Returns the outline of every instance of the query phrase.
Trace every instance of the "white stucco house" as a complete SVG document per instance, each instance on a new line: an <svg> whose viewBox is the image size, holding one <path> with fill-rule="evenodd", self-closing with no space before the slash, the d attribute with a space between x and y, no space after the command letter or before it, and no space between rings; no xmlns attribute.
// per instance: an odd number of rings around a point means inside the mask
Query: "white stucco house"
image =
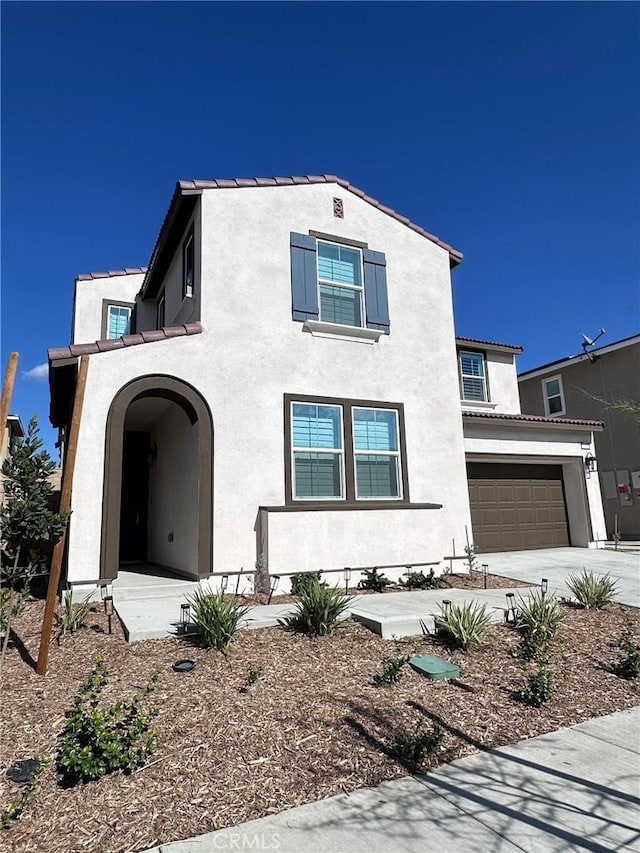
<svg viewBox="0 0 640 853"><path fill-rule="evenodd" d="M195 580L252 566L261 554L270 573L397 564L396 578L408 563L436 561L463 550L468 536L482 551L570 544L587 548L604 534L598 479L590 477L584 460L593 452L593 432L603 428L599 422L521 415L515 364L520 347L455 336L450 272L462 259L461 253L340 178L325 176L178 182L147 267L78 276L75 285L71 344L49 350L52 423L66 435L80 355L90 356L74 476L66 578L73 583L112 580L123 565L140 561Z"/></svg>

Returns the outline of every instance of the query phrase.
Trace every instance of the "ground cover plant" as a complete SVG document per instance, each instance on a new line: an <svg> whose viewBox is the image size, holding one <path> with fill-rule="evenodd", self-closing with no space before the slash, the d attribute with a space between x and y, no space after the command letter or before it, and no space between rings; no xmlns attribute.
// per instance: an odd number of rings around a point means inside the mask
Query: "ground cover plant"
<svg viewBox="0 0 640 853"><path fill-rule="evenodd" d="M634 637L632 621L626 616L623 630L618 640L619 656L613 667L615 674L626 679L634 679L640 677L640 645Z"/></svg>
<svg viewBox="0 0 640 853"><path fill-rule="evenodd" d="M188 654L197 664L191 673L175 673L170 666L185 653L180 638L126 644L116 624L110 637L103 612L92 613L88 628L51 647L48 676L38 678L28 661L37 654L44 603L30 600L17 627L19 644L10 644L1 686L0 731L12 734L0 739L0 768L32 755L54 757L66 716L97 652L102 653L111 675L103 694L106 704L139 691L156 668L163 674L151 701L160 709L152 724L159 738L153 756L128 775L119 771L72 788L61 788L54 761L42 772L36 789L18 821L1 835L5 847L15 853L120 853L152 847L405 775L412 767L398 755L398 737L415 735L419 720L427 733L435 723L442 729L442 743L416 765L420 772L476 751L518 741L596 716L640 704L640 680L619 678L610 669L627 616L636 641L640 635L640 612L630 608L580 609L563 605L565 617L550 648L548 668L557 692L537 709L513 695L523 683L523 664L511 653L518 645L519 633L498 623L490 626L478 644L465 652L445 647L432 637L387 641L348 619L333 635L314 638L276 628L238 632L224 656L195 645ZM461 677L453 681L429 681L406 666L392 689L382 689L371 681L383 659L413 654L438 654L461 668ZM0 812L22 792L1 773ZM251 663L263 672L248 694L239 691Z"/></svg>
<svg viewBox="0 0 640 853"><path fill-rule="evenodd" d="M572 595L583 608L601 609L613 601L617 592L617 581L608 575L598 575L584 570L580 575L570 574L566 582L567 587Z"/></svg>

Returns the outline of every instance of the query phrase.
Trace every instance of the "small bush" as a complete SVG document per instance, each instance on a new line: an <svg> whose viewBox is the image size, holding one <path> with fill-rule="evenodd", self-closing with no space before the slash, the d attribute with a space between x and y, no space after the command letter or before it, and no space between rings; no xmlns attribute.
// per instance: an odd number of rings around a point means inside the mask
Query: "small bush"
<svg viewBox="0 0 640 853"><path fill-rule="evenodd" d="M517 626L521 635L519 656L528 661L536 659L546 658L551 641L558 629L564 617L560 604L555 598L542 595L541 591L534 591L528 599L521 598L518 607Z"/></svg>
<svg viewBox="0 0 640 853"><path fill-rule="evenodd" d="M73 707L66 715L66 720L61 733L57 757L57 769L64 783L68 785L91 781L118 770L129 772L141 765L154 750L157 740L156 732L151 727L152 719L159 713L156 707L146 707L146 699L156 688L159 678L159 672L154 673L145 687L129 701L119 700L110 705L100 706L100 697L109 679L109 672L102 658L99 654L95 659L93 668L87 679L80 687Z"/></svg>
<svg viewBox="0 0 640 853"><path fill-rule="evenodd" d="M581 606L587 609L600 609L612 602L617 593L617 581L608 575L596 575L592 572L587 573L586 568L581 575L571 574L566 582L568 589Z"/></svg>
<svg viewBox="0 0 640 853"><path fill-rule="evenodd" d="M64 592L63 603L63 613L54 615L56 624L61 636L65 636L67 632L72 633L85 625L87 619L90 611L90 606L89 601L91 597L91 593L87 596L78 604L74 604L72 600L73 594L71 589Z"/></svg>
<svg viewBox="0 0 640 853"><path fill-rule="evenodd" d="M196 626L200 642L205 648L224 651L228 648L238 628L239 622L243 619L250 608L237 599L225 600L223 592L213 593L206 593L198 589L190 599L192 619Z"/></svg>
<svg viewBox="0 0 640 853"><path fill-rule="evenodd" d="M439 748L443 740L443 733L441 728L437 723L433 723L427 730L424 726L424 722L421 718L417 723L415 732L411 734L401 733L395 738L395 747L397 755L403 762L415 766L419 764L426 756L431 754Z"/></svg>
<svg viewBox="0 0 640 853"><path fill-rule="evenodd" d="M247 686L250 686L256 683L259 679L262 673L261 667L258 664L250 663L247 666L245 674L245 681Z"/></svg>
<svg viewBox="0 0 640 853"><path fill-rule="evenodd" d="M386 658L381 662L381 671L374 676L374 681L378 686L396 684L401 678L403 673L403 669L409 658L407 655L402 657Z"/></svg>
<svg viewBox="0 0 640 853"><path fill-rule="evenodd" d="M484 604L480 605L476 602L469 602L461 605L451 604L447 613L436 616L435 622L437 632L443 635L446 640L453 646L465 650L477 644L491 623L491 618Z"/></svg>
<svg viewBox="0 0 640 853"><path fill-rule="evenodd" d="M403 576L407 579L401 584L408 589L434 589L441 588L446 585L443 581L441 577L435 575L434 569L430 568L429 573L425 574L422 570L418 572L406 572Z"/></svg>
<svg viewBox="0 0 640 853"><path fill-rule="evenodd" d="M38 764L29 780L23 787L21 795L14 801L7 806L0 814L0 830L5 830L10 829L15 822L19 819L27 804L36 785L38 778L47 766L49 762L48 756L41 756L38 760Z"/></svg>
<svg viewBox="0 0 640 853"><path fill-rule="evenodd" d="M332 633L338 625L341 618L350 606L350 599L342 594L338 588L330 587L315 580L300 595L300 599L292 616L280 621L281 626L300 631L310 636L322 636Z"/></svg>
<svg viewBox="0 0 640 853"><path fill-rule="evenodd" d="M477 569L477 563L476 548L474 544L467 544L464 548L468 570L470 575Z"/></svg>
<svg viewBox="0 0 640 853"><path fill-rule="evenodd" d="M627 619L622 633L618 641L618 646L620 650L619 658L613 667L615 674L626 679L634 679L640 677L640 645L636 642L633 634L631 622Z"/></svg>
<svg viewBox="0 0 640 853"><path fill-rule="evenodd" d="M321 581L321 571L314 572L301 572L291 575L291 594L293 595L300 596L314 581L319 583L323 586L327 586L325 582Z"/></svg>
<svg viewBox="0 0 640 853"><path fill-rule="evenodd" d="M539 708L546 702L552 698L556 691L550 672L540 660L535 671L528 673L524 686L516 692L516 697L529 706Z"/></svg>
<svg viewBox="0 0 640 853"><path fill-rule="evenodd" d="M358 584L358 589L370 589L379 593L383 592L386 587L392 584L391 580L387 578L384 574L379 572L377 568L371 569L363 569L364 578L361 579Z"/></svg>

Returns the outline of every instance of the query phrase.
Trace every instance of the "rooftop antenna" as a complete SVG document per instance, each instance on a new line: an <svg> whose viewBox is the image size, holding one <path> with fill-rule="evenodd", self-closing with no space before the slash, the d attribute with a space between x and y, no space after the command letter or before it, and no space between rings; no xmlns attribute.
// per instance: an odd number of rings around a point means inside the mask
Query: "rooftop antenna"
<svg viewBox="0 0 640 853"><path fill-rule="evenodd" d="M590 352L588 348L593 347L596 342L601 336L605 334L605 329L601 327L597 336L593 339L582 333L582 348L584 353L589 357L590 361L594 362L597 358L597 356L591 352Z"/></svg>

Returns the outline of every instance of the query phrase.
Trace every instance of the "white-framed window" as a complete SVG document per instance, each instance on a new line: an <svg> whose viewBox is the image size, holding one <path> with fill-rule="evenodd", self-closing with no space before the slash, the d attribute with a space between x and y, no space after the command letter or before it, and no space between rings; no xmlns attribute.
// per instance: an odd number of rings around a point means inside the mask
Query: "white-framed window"
<svg viewBox="0 0 640 853"><path fill-rule="evenodd" d="M561 375L559 375L542 380L542 384L545 412L549 416L560 416L565 414L565 405Z"/></svg>
<svg viewBox="0 0 640 853"><path fill-rule="evenodd" d="M485 402L488 401L485 362L484 354L478 352L462 351L459 354L459 358L461 393L463 400L468 400Z"/></svg>
<svg viewBox="0 0 640 853"><path fill-rule="evenodd" d="M124 335L129 335L131 314L131 307L119 305L107 304L107 339L116 339Z"/></svg>
<svg viewBox="0 0 640 853"><path fill-rule="evenodd" d="M319 320L323 322L349 326L362 327L365 322L362 251L358 248L325 241L318 240L317 251L319 302Z"/></svg>
<svg viewBox="0 0 640 853"><path fill-rule="evenodd" d="M393 409L366 408L354 406L352 410L353 450L354 456L355 492L356 499L398 499L402 498L399 439L398 411Z"/></svg>
<svg viewBox="0 0 640 853"><path fill-rule="evenodd" d="M292 458L292 482L294 499L332 500L344 499L344 466L343 411L340 405L325 405L313 403L291 402Z"/></svg>

